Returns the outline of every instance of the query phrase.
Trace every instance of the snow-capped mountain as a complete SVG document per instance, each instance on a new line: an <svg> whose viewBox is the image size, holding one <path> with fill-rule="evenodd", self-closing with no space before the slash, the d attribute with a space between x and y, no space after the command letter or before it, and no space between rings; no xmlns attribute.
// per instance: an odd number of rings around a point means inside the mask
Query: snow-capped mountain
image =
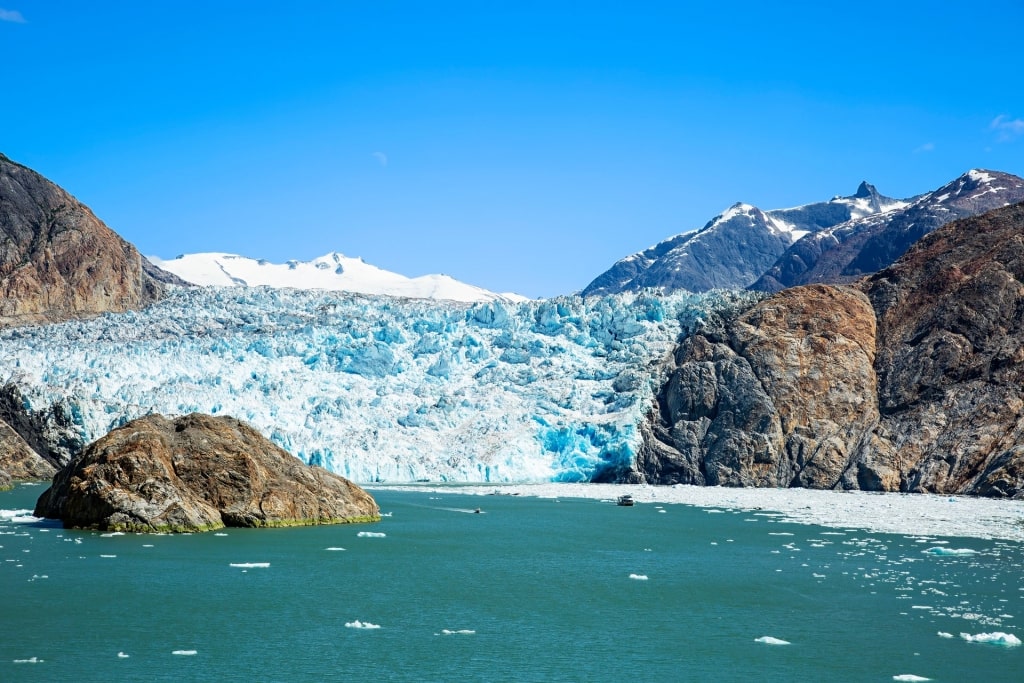
<svg viewBox="0 0 1024 683"><path fill-rule="evenodd" d="M567 297L543 301L463 303L292 289L210 287L173 289L164 300L144 310L41 327L0 330L0 386L10 382L20 388L24 409L39 415L58 405L63 427L84 444L131 419L151 412L227 414L246 420L292 454L358 481L579 481L631 462L641 441L638 425L662 381L659 368L680 337L720 311L749 305L758 294L678 294L667 297L627 294L604 298Z"/></svg>
<svg viewBox="0 0 1024 683"><path fill-rule="evenodd" d="M881 270L896 261L914 243L925 235L954 220L979 214L1024 200L1024 179L1001 172L973 169L940 188L920 196L897 210L853 219L804 237L789 248L751 288L762 291L776 291L786 287L817 282L844 282Z"/></svg>
<svg viewBox="0 0 1024 683"><path fill-rule="evenodd" d="M906 202L882 196L872 185L863 182L854 195L787 209L763 211L749 204L737 203L695 232L682 233L645 250L622 259L582 290L584 296L598 295L656 287L669 291L679 290L704 291L715 288L745 288L758 279L787 249L804 236L849 220L902 208Z"/></svg>
<svg viewBox="0 0 1024 683"><path fill-rule="evenodd" d="M309 261L289 261L281 264L227 253L197 253L166 260L156 257L147 257L152 263L190 283L203 286L267 286L277 288L316 289L423 299L436 299L466 302L481 302L502 299L512 301L525 300L522 296L514 294L498 294L456 280L446 275L435 274L412 278L367 264L360 258L347 257L336 251Z"/></svg>

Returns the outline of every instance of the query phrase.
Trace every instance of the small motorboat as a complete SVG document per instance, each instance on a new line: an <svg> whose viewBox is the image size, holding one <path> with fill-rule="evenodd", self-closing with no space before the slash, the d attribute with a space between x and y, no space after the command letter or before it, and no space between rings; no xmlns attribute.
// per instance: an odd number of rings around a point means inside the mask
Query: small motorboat
<svg viewBox="0 0 1024 683"><path fill-rule="evenodd" d="M634 501L631 495L626 494L618 497L617 502L617 506L634 506Z"/></svg>

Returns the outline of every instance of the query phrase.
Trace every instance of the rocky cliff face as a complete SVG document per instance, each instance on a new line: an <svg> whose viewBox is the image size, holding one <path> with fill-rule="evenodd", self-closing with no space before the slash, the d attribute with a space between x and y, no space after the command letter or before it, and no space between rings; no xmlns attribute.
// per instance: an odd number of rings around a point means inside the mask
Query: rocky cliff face
<svg viewBox="0 0 1024 683"><path fill-rule="evenodd" d="M122 311L139 308L161 297L164 282L177 279L150 265L135 249L102 223L89 209L63 190L40 175L0 154L0 326L55 321L110 311Z"/></svg>
<svg viewBox="0 0 1024 683"><path fill-rule="evenodd" d="M0 422L0 473L5 474L9 480L47 479L53 476L57 471L55 467L43 459L12 429L5 422Z"/></svg>
<svg viewBox="0 0 1024 683"><path fill-rule="evenodd" d="M894 446L907 490L967 492L996 496L1024 496L1024 204L1018 204L958 223L925 237L894 266L879 273L863 284L878 317L880 346L875 366L879 377L879 408L883 417L880 432Z"/></svg>
<svg viewBox="0 0 1024 683"><path fill-rule="evenodd" d="M717 322L682 343L675 354L675 366L644 428L645 440L633 470L616 473L619 480L745 486L794 486L1024 497L1024 255L1024 205L1020 204L945 226L919 242L898 263L853 287L815 285L784 290L731 320Z"/></svg>
<svg viewBox="0 0 1024 683"><path fill-rule="evenodd" d="M61 519L67 527L141 531L200 531L229 526L258 527L341 523L379 520L379 509L371 497L361 488L339 476L305 464L267 440L248 425L232 418L194 414L171 420L159 415L151 415L131 422L89 445L81 456L57 474L50 489L44 492L36 506L35 515Z"/></svg>

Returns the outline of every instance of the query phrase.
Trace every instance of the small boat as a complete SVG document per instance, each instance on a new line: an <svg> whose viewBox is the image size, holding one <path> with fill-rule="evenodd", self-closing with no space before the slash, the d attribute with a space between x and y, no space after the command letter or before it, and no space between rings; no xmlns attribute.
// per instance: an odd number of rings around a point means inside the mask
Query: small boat
<svg viewBox="0 0 1024 683"><path fill-rule="evenodd" d="M634 501L631 495L626 494L618 497L617 502L617 506L634 506Z"/></svg>

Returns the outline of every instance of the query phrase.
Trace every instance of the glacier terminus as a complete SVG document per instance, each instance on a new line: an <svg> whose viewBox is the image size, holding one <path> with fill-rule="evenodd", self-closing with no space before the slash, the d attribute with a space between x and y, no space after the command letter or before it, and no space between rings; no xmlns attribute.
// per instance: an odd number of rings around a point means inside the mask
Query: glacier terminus
<svg viewBox="0 0 1024 683"><path fill-rule="evenodd" d="M298 458L360 482L493 482L588 481L633 459L640 441L637 427L662 379L659 369L680 338L700 328L708 318L751 304L759 294L716 291L663 296L642 292L588 298L564 297L540 301L463 303L337 292L259 287L175 288L167 299L143 311L104 315L90 320L4 330L0 336L0 366L20 389L29 412L60 404L83 445L136 417L152 412L227 414L247 421Z"/></svg>

